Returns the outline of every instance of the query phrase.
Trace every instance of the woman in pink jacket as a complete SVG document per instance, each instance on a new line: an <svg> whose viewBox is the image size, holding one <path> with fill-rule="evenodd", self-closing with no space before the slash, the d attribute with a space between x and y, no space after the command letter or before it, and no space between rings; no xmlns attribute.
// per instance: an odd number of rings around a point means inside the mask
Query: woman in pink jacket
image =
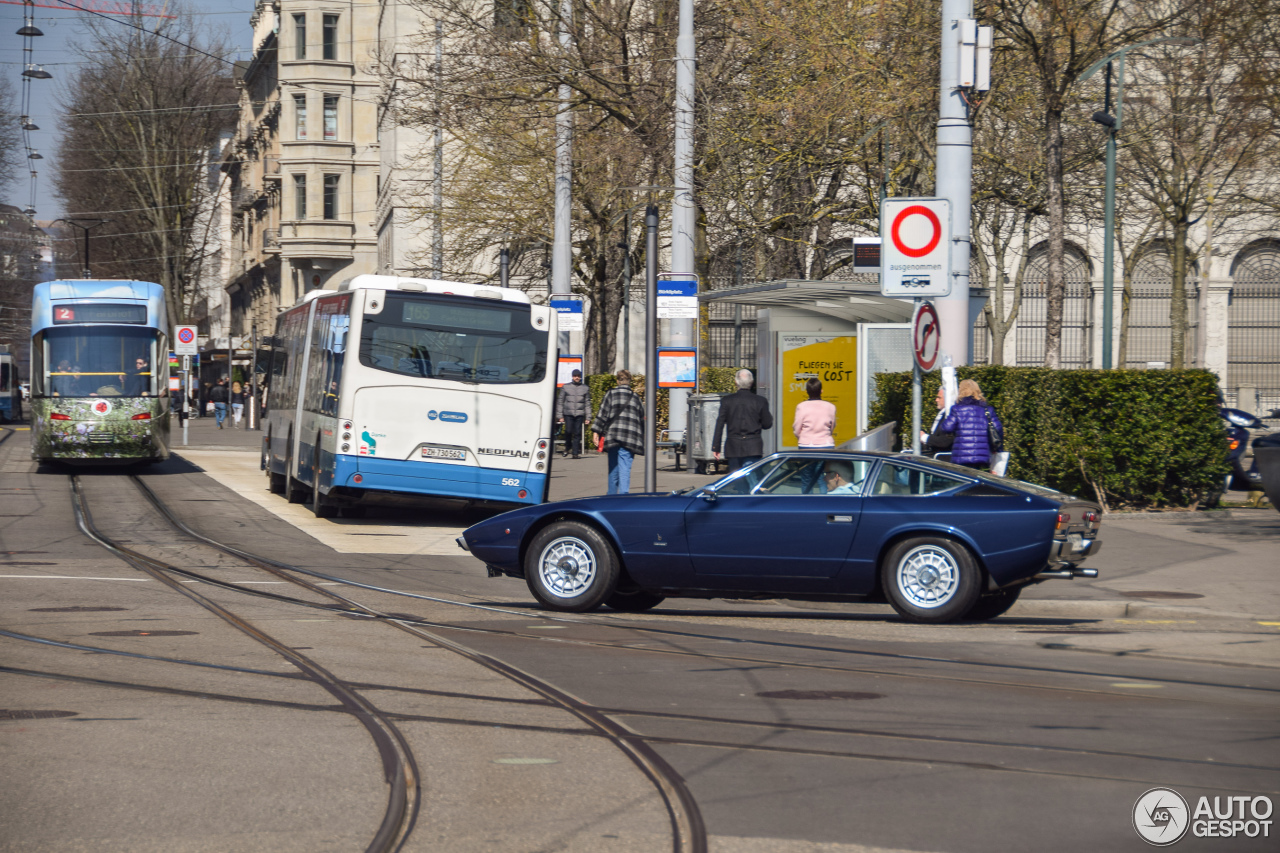
<svg viewBox="0 0 1280 853"><path fill-rule="evenodd" d="M797 405L793 425L793 431L797 438L800 449L818 449L835 447L833 433L836 420L836 405L821 399L822 389L822 382L817 377L808 379L805 388L810 399Z"/></svg>

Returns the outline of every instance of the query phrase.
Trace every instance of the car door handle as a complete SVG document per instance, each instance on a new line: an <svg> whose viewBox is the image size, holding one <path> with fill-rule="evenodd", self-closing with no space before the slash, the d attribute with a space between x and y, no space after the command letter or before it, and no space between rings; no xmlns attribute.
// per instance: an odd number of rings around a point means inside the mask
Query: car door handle
<svg viewBox="0 0 1280 853"><path fill-rule="evenodd" d="M853 523L853 515L836 515L832 514L827 516L828 522L831 523Z"/></svg>

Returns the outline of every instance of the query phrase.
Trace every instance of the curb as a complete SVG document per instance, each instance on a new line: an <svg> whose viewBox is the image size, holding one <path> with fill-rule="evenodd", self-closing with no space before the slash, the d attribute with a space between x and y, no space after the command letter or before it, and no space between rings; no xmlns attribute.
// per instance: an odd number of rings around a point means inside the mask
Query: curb
<svg viewBox="0 0 1280 853"><path fill-rule="evenodd" d="M1006 615L1015 616L1046 617L1077 617L1103 619L1136 618L1167 619L1194 619L1232 621L1246 620L1253 621L1280 621L1280 616L1230 612L1200 607L1137 602L1086 600L1019 600Z"/></svg>

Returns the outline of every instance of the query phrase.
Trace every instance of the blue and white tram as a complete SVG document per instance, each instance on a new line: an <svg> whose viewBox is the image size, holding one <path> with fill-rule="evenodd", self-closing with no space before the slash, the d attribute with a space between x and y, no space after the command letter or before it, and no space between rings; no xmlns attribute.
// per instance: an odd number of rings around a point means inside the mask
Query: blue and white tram
<svg viewBox="0 0 1280 853"><path fill-rule="evenodd" d="M89 463L123 463L164 460L169 457L170 413L167 314L164 290L159 284L139 281L71 280L36 284L33 294L31 365L31 429L34 459Z"/></svg>
<svg viewBox="0 0 1280 853"><path fill-rule="evenodd" d="M22 419L22 397L16 359L7 344L0 344L0 422L14 422Z"/></svg>
<svg viewBox="0 0 1280 853"><path fill-rule="evenodd" d="M436 497L530 505L547 499L555 387L556 321L554 310L534 305L518 290L436 280L362 275L344 282L337 291L314 291L278 318L275 335L265 343L269 353L263 463L271 489L295 503L309 500L317 516L333 516L340 507L358 514L366 504L398 499Z"/></svg>

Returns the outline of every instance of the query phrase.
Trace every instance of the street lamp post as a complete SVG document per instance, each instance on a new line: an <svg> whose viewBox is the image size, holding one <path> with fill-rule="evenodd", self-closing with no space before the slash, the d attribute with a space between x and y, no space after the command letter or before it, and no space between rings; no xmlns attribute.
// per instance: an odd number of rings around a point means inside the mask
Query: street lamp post
<svg viewBox="0 0 1280 853"><path fill-rule="evenodd" d="M1083 83L1105 66L1106 72L1104 102L1104 110L1094 113L1091 119L1107 128L1105 193L1104 200L1103 316L1102 323L1102 369L1111 369L1113 360L1114 244L1116 170L1116 140L1122 126L1124 71L1125 56L1129 51L1159 44L1199 44L1199 38L1163 37L1125 46L1103 58L1088 69L1080 79ZM1113 63L1116 67L1116 101L1115 114L1111 114L1111 95Z"/></svg>

